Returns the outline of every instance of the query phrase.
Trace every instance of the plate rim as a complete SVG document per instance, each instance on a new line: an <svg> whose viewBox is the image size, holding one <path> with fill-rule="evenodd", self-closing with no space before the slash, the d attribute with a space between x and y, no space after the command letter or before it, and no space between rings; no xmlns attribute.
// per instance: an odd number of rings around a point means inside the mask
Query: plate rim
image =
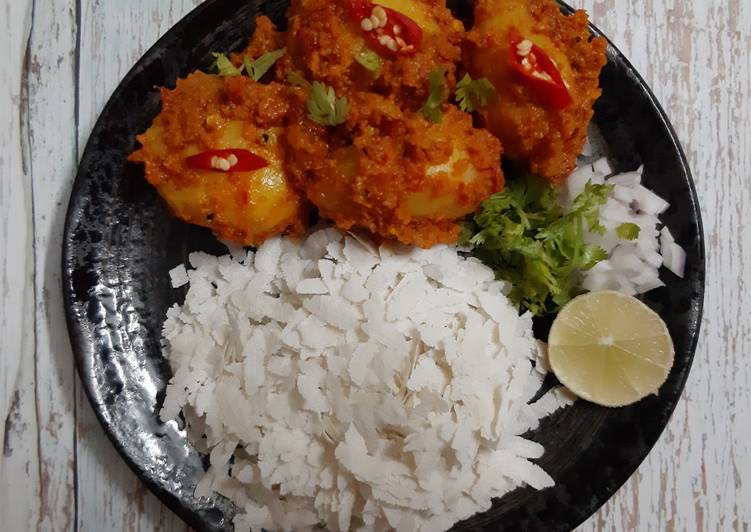
<svg viewBox="0 0 751 532"><path fill-rule="evenodd" d="M61 259L63 303L69 340L74 357L76 369L88 401L107 437L119 455L141 482L145 484L154 495L182 520L196 530L205 530L204 524L195 512L187 511L179 498L157 484L125 450L124 446L115 437L102 411L100 403L96 401L85 367L86 355L80 328L72 310L75 298L72 289L71 273L67 269L72 249L71 230L75 221L75 205L87 176L83 171L95 148L91 142L103 129L104 118L113 106L116 99L137 74L144 58L150 56L181 31L183 27L194 21L222 0L207 0L190 11L158 38L139 58L118 83L100 112L88 136L85 147L77 167L74 181L66 208ZM594 23L588 22L589 30L595 36L604 38L607 42L607 53L618 58L627 71L644 91L652 108L656 111L660 122L665 128L673 148L679 157L682 170L685 174L691 205L696 215L693 221L697 229L696 244L697 248L696 267L700 289L695 299L692 313L696 318L696 329L686 350L684 367L678 377L675 388L681 391L667 410L667 420L653 440L648 441L644 453L626 475L607 491L607 497L582 506L561 530L568 529L573 530L591 517L621 489L644 462L664 433L684 393L687 380L693 365L702 327L706 287L706 257L705 234L699 198L688 160L679 138L666 112L655 95L651 87L621 50ZM570 14L576 10L561 0L557 0L565 13Z"/></svg>

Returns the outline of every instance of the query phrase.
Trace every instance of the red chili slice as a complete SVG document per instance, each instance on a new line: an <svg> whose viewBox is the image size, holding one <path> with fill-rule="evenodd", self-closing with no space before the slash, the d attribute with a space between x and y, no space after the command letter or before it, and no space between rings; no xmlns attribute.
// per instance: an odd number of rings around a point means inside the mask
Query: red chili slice
<svg viewBox="0 0 751 532"><path fill-rule="evenodd" d="M244 172L257 170L268 166L269 164L267 160L244 149L222 149L218 150L211 150L188 157L186 161L189 167L200 170ZM221 168L226 165L223 161L230 165L227 169Z"/></svg>
<svg viewBox="0 0 751 532"><path fill-rule="evenodd" d="M526 40L516 28L511 28L510 36L509 60L512 68L518 75L521 82L533 92L545 103L559 109L565 108L573 102L570 92L555 63L539 46L532 44L529 52L525 54L519 51L519 45Z"/></svg>
<svg viewBox="0 0 751 532"><path fill-rule="evenodd" d="M368 0L346 0L346 4L351 17L363 33L371 48L383 56L408 55L415 53L418 49L422 41L423 33L419 25L411 18L394 10ZM381 8L386 13L386 22L384 26L372 24L375 8Z"/></svg>

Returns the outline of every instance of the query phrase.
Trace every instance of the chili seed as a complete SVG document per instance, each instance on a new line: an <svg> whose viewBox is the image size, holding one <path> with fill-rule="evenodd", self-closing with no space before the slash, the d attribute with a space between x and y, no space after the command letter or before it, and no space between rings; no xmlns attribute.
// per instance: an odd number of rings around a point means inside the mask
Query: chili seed
<svg viewBox="0 0 751 532"><path fill-rule="evenodd" d="M372 11L372 15L380 22L379 27L385 27L388 19L388 16L385 10L380 6L375 6Z"/></svg>
<svg viewBox="0 0 751 532"><path fill-rule="evenodd" d="M536 78L548 82L553 82L553 81L552 77L548 74L544 72L538 71L533 71L531 75Z"/></svg>
<svg viewBox="0 0 751 532"><path fill-rule="evenodd" d="M229 171L232 166L228 160L221 157L215 157L217 156L211 158L211 168L224 171Z"/></svg>
<svg viewBox="0 0 751 532"><path fill-rule="evenodd" d="M531 52L533 47L533 43L527 39L521 41L517 46L517 52L521 57L527 56Z"/></svg>

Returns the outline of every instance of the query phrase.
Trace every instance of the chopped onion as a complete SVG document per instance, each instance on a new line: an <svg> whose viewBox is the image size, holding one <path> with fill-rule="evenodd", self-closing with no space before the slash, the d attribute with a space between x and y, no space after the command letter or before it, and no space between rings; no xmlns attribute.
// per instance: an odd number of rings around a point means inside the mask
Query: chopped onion
<svg viewBox="0 0 751 532"><path fill-rule="evenodd" d="M589 270L589 272L596 273L605 273L613 271L614 269L610 261L606 259L598 263Z"/></svg>
<svg viewBox="0 0 751 532"><path fill-rule="evenodd" d="M582 273L581 286L587 290L617 290L630 295L641 294L665 285L660 279L660 267L665 266L679 276L683 276L686 259L685 251L677 244L668 230L659 231L660 221L659 216L669 208L670 204L641 184L643 168L605 178L604 183L614 186L613 191L607 201L600 209L600 221L605 230L604 235L585 229L584 239L586 243L600 247L608 254L609 259ZM564 194L569 206L575 197L583 191L587 182L602 183L603 178L611 174L612 168L605 157L595 160L591 157L570 176ZM620 238L617 234L618 227L625 223L635 223L640 229L637 239L629 240Z"/></svg>
<svg viewBox="0 0 751 532"><path fill-rule="evenodd" d="M660 241L662 245L676 242L671 232L667 226L664 226L660 231Z"/></svg>
<svg viewBox="0 0 751 532"><path fill-rule="evenodd" d="M652 252L645 256L645 261L650 265L654 267L658 267L658 268L664 264L664 258L661 254L656 252Z"/></svg>
<svg viewBox="0 0 751 532"><path fill-rule="evenodd" d="M644 293L648 292L657 288L664 287L666 284L659 279L651 280L645 283L637 284L636 287L638 293Z"/></svg>
<svg viewBox="0 0 751 532"><path fill-rule="evenodd" d="M616 272L614 277L616 282L618 283L617 291L632 296L638 293L633 283L624 275Z"/></svg>
<svg viewBox="0 0 751 532"><path fill-rule="evenodd" d="M584 191L586 184L590 181L595 184L604 184L604 175L594 171L593 165L588 164L579 167L570 175L567 181L567 203L571 203L573 199Z"/></svg>
<svg viewBox="0 0 751 532"><path fill-rule="evenodd" d="M645 231L644 234L640 234L636 242L637 247L640 253L640 257L645 260L646 260L649 255L659 251L659 243L657 237L657 233L651 234Z"/></svg>
<svg viewBox="0 0 751 532"><path fill-rule="evenodd" d="M656 241L657 233L656 228L660 222L658 217L654 215L646 214L633 214L633 222L640 226L643 231L652 231L653 237Z"/></svg>
<svg viewBox="0 0 751 532"><path fill-rule="evenodd" d="M611 253L610 260L616 270L627 274L636 275L645 268L645 264L637 254L635 246L631 245L625 246L619 246Z"/></svg>
<svg viewBox="0 0 751 532"><path fill-rule="evenodd" d="M614 284L612 275L608 272L590 272L585 277L582 283L582 288L588 291L596 291L616 289L618 285Z"/></svg>
<svg viewBox="0 0 751 532"><path fill-rule="evenodd" d="M619 185L630 187L641 184L642 175L640 170L635 172L631 172L620 174L610 177L607 181L608 184Z"/></svg>
<svg viewBox="0 0 751 532"><path fill-rule="evenodd" d="M604 177L606 177L613 174L613 169L606 157L604 157L599 159L592 163L592 168L595 173Z"/></svg>
<svg viewBox="0 0 751 532"><path fill-rule="evenodd" d="M615 184L613 193L612 197L621 202L629 206L634 200L634 192L632 187L616 184Z"/></svg>
<svg viewBox="0 0 751 532"><path fill-rule="evenodd" d="M659 281L659 269L650 267L645 267L642 271L635 276L631 278L631 281L637 285L641 285L656 281Z"/></svg>
<svg viewBox="0 0 751 532"><path fill-rule="evenodd" d="M638 185L634 187L634 197L635 207L637 210L647 214L655 215L659 215L666 211L669 207L669 203L664 200L653 192L642 185Z"/></svg>
<svg viewBox="0 0 751 532"><path fill-rule="evenodd" d="M660 237L661 249L661 254L663 258L665 267L679 277L683 278L685 273L686 253L682 247L676 243L672 235L667 227L663 227Z"/></svg>
<svg viewBox="0 0 751 532"><path fill-rule="evenodd" d="M619 226L622 223L631 221L631 211L627 206L611 198L609 198L606 203L601 209L600 214L603 219L617 221Z"/></svg>
<svg viewBox="0 0 751 532"><path fill-rule="evenodd" d="M585 241L589 244L599 246L609 254L622 240L617 235L615 229L617 222L610 222L606 220L602 220L602 222L609 230L603 235L595 233L589 231L585 231Z"/></svg>

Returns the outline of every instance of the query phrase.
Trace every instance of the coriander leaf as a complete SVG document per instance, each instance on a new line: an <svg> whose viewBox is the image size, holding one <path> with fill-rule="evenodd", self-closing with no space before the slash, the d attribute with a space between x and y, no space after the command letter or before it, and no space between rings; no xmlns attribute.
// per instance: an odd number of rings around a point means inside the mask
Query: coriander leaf
<svg viewBox="0 0 751 532"><path fill-rule="evenodd" d="M335 126L345 122L348 109L348 102L346 97L338 98L333 88L325 85L319 82L313 82L307 104L310 119L322 125L329 126Z"/></svg>
<svg viewBox="0 0 751 532"><path fill-rule="evenodd" d="M212 64L212 68L216 68L219 75L229 77L241 75L244 67L235 67L234 65L225 54L219 53L211 53L215 59L214 63Z"/></svg>
<svg viewBox="0 0 751 532"><path fill-rule="evenodd" d="M259 81L277 61L280 58L286 53L286 48L281 49L265 53L254 60L245 54L244 59L244 67L249 77L255 81Z"/></svg>
<svg viewBox="0 0 751 532"><path fill-rule="evenodd" d="M373 72L377 72L381 67L381 59L379 55L375 52L367 48L365 48L355 57L356 61L362 66L369 71Z"/></svg>
<svg viewBox="0 0 751 532"><path fill-rule="evenodd" d="M466 220L459 222L459 230L458 245L461 247L473 247L474 227L472 222Z"/></svg>
<svg viewBox="0 0 751 532"><path fill-rule="evenodd" d="M447 68L440 68L431 72L429 76L429 95L427 101L419 111L425 118L434 123L440 123L442 119L441 107L448 97L448 91L444 79L447 72Z"/></svg>
<svg viewBox="0 0 751 532"><path fill-rule="evenodd" d="M598 263L607 259L609 254L602 248L598 246L586 245L582 249L580 260L579 268L583 271L589 270Z"/></svg>
<svg viewBox="0 0 751 532"><path fill-rule="evenodd" d="M593 184L590 179L585 186L585 190L574 199L572 211L578 213L587 221L590 231L600 234L605 234L605 229L599 221L599 208L606 203L608 197L613 191L613 185L605 185Z"/></svg>
<svg viewBox="0 0 751 532"><path fill-rule="evenodd" d="M572 209L565 213L558 201L558 191L551 184L533 176L509 181L505 190L492 196L482 204L478 212L463 224L460 240L460 244L472 247L472 253L495 271L497 277L511 284L510 298L538 316L557 310L579 293L576 283L578 272L587 270L608 257L601 247L588 244L584 241L585 224L591 228L600 226L599 210L606 200L613 187L588 184L583 192L574 200Z"/></svg>
<svg viewBox="0 0 751 532"><path fill-rule="evenodd" d="M294 70L290 70L287 74L287 81L291 86L299 87L310 88L310 84L299 71Z"/></svg>
<svg viewBox="0 0 751 532"><path fill-rule="evenodd" d="M619 238L626 240L633 240L637 239L640 233L640 228L637 224L631 223L623 223L617 227L616 232Z"/></svg>
<svg viewBox="0 0 751 532"><path fill-rule="evenodd" d="M461 110L472 113L482 107L486 106L496 91L494 85L486 78L481 78L474 81L469 74L465 74L461 81L457 84L456 93L456 100Z"/></svg>

